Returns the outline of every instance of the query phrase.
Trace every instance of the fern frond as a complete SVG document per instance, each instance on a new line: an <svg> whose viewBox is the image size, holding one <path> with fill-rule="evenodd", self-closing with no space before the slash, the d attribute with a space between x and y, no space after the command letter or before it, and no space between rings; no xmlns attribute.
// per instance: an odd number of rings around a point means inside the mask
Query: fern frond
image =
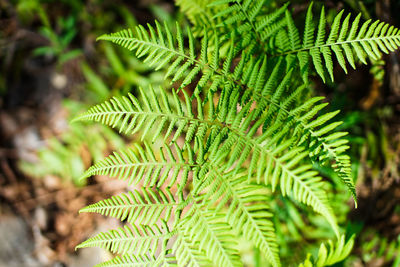
<svg viewBox="0 0 400 267"><path fill-rule="evenodd" d="M139 255L130 254L122 256L118 256L108 261L99 264L94 267L144 267L142 266L150 267L165 267L163 266L171 267L178 265L173 261L175 261L174 257L167 257L163 254L160 254L157 258L152 256L145 255Z"/></svg>
<svg viewBox="0 0 400 267"><path fill-rule="evenodd" d="M230 157L227 168L236 165L238 169L248 158L251 162L249 172L249 178L253 171L257 170L257 181L263 176L265 184L272 184L274 189L278 183L280 175L284 177L288 175L290 183L294 182L304 184L298 177L293 175L293 167L295 163L291 164L289 168L285 167L286 161L281 159L284 151L289 147L296 144L296 138L290 138L283 148L275 148L276 142L283 139L290 133L294 120L283 128L284 120L282 113L290 104L290 98L284 101L282 105L277 105L283 109L269 108L261 118L257 117L261 109L255 109L249 112L252 102L249 102L237 113L238 92L229 96L230 100L221 99L227 104L220 105L216 120L204 119L203 107L199 100L197 105L200 118L196 118L190 111L188 116L179 115L179 119L183 121L178 129L178 133L182 132L182 126L190 124L186 140L190 141L194 135L203 139L208 128L212 128L215 135L211 147L215 149L209 156L216 158L220 161L226 158L229 151ZM105 175L118 176L124 179L130 178L131 182L137 183L142 179L145 185L161 185L165 179L173 165L184 168L184 176L181 188L186 182L188 173L191 169L188 163L180 161L180 164L165 161L161 163L155 161L144 164L137 164L140 160L136 159L134 154L130 153L122 157L116 154L90 168L85 175L101 174ZM313 188L308 188L304 194L312 194L305 204L313 206L315 210L324 214L336 231L336 225L328 208L321 208L327 204L326 199L318 199L323 195L313 194ZM177 116L165 108L165 112L161 112L162 108L154 96L155 108L152 109L150 102L145 100L146 114L153 114L155 109L160 118L168 117L163 122L170 125L166 133L171 132L171 124L167 119L176 121ZM115 125L118 120L126 121L130 119L120 117L106 120L104 116L109 116L112 105L108 104L109 110L94 108L94 112L89 112L86 118L91 116L96 120L101 120L107 124ZM313 129L325 121L330 116L324 116L315 121L309 122L311 116L309 111L299 119L303 123L304 129ZM268 102L277 103L284 92L288 78L286 77ZM121 108L117 104L113 106L121 109L111 110L111 114L123 112L127 114L132 114L136 112L129 106ZM267 124L269 129L259 136L255 135L260 126ZM153 119L148 127L139 127L144 131L149 133L154 123ZM136 103L135 107L139 110L143 110L132 95L131 102ZM167 168L159 180L156 178L163 168ZM175 171L171 182L175 182L179 172ZM186 97L187 109L192 110L188 97ZM149 156L143 159L154 159L154 155L148 150ZM307 198L298 196L296 200L303 201ZM301 114L302 109L297 109L294 114ZM197 127L196 123L201 122L202 127ZM321 130L320 135L324 134L327 130ZM117 97L114 103L121 102ZM195 167L193 160L190 165ZM306 155L298 160L304 160ZM273 166L275 166L274 172L271 172ZM140 175L135 177L137 171ZM258 118L254 122L252 118ZM174 138L180 135L176 133ZM156 129L157 133L162 132ZM287 77L291 77L289 72ZM170 106L165 103L165 107ZM292 181L289 177L294 177ZM145 171L148 167L149 171Z"/></svg>
<svg viewBox="0 0 400 267"><path fill-rule="evenodd" d="M183 199L181 195L177 201L169 189L162 190L157 188L153 190L152 189L142 188L141 192L137 190L109 198L87 206L78 212L87 212L98 213L107 216L116 218L122 221L126 221L132 224L141 224L150 225L155 224L160 220L168 221L176 210L181 210L188 204L184 201L179 201Z"/></svg>
<svg viewBox="0 0 400 267"><path fill-rule="evenodd" d="M165 250L166 243L173 234L173 232L170 232L166 223L164 222L161 226L155 225L142 225L138 226L134 225L129 226L125 224L124 228L120 228L116 230L111 230L107 232L102 232L78 245L76 248L95 247L105 248L113 253L124 254L144 255L148 253L151 255L156 255L157 249Z"/></svg>
<svg viewBox="0 0 400 267"><path fill-rule="evenodd" d="M249 157L250 161L250 165L247 178L252 179L254 174L256 182L261 183L261 177L264 177L263 185L271 185L273 190L279 185L283 196L289 195L298 201L312 207L317 212L321 213L327 220L336 234L339 235L339 232L336 220L323 187L323 182L316 171L312 171L312 165L304 163L308 153L299 147L288 150L293 141L289 139L273 149L261 144L264 139L266 137L262 135L257 138L248 138L245 143L239 140L231 141L230 150L237 153L241 152L236 171L242 159ZM217 163L223 149L220 148L218 152L211 156ZM270 144L274 144L277 140L271 139Z"/></svg>
<svg viewBox="0 0 400 267"><path fill-rule="evenodd" d="M149 187L155 186L160 187L167 181L169 186L175 184L180 174L179 185L181 191L186 184L190 170L194 168L198 167L193 158L193 152L188 145L185 146L188 154L188 161L184 161L183 150L176 145L173 145L176 157L169 146L165 146L160 149L159 160L153 152L149 145L145 145L145 150L138 145L135 145L136 150L130 149L116 153L97 163L87 170L81 178L89 177L93 175L106 175L124 180L128 180L129 184L138 184L140 181L144 186ZM168 155L169 160L165 156Z"/></svg>
<svg viewBox="0 0 400 267"><path fill-rule="evenodd" d="M355 187L352 176L350 157L343 153L349 149L348 140L344 139L348 132L334 132L335 129L343 123L339 121L330 123L329 121L336 116L339 111L330 112L323 115L314 120L309 121L321 110L327 105L325 104L321 104L316 106L309 111L297 119L304 125L297 125L295 128L295 135L301 133L301 137L299 144L306 142L307 147L310 151L310 157L323 164L327 162L334 161L332 167L335 172L345 184L348 188L353 197L356 207L357 205L356 194ZM304 131L303 127L308 130Z"/></svg>
<svg viewBox="0 0 400 267"><path fill-rule="evenodd" d="M267 40L276 34L280 30L286 26L286 21L282 16L287 8L288 4L286 4L278 9L270 13L267 12L265 0L246 1L240 0L231 0L227 1L216 1L208 5L213 7L223 5L226 7L215 14L214 18L218 18L223 21L217 26L221 27L223 26L231 28L235 25L241 39L247 41L243 41L240 46L249 46L251 47L257 44L263 51L269 47Z"/></svg>
<svg viewBox="0 0 400 267"><path fill-rule="evenodd" d="M169 64L169 66L166 72L166 77L171 77L173 82L182 80L181 87L182 88L189 84L200 72L208 67L208 62L203 60L208 58L208 42L202 42L201 55L197 59L196 47L196 43L190 28L187 29L188 33L189 50L184 49L184 38L178 25L176 28L176 34L174 35L167 25L161 26L156 20L156 30L152 25L147 25L148 30L141 26L135 27L135 32L129 29L114 33L102 35L96 40L103 40L110 41L119 45L132 51L136 51L136 56L144 59L142 60L157 70ZM218 62L219 58L218 53L210 56L210 62ZM214 51L218 52L220 46L215 36L215 46ZM212 77L208 74L203 72L203 79L209 80ZM206 39L207 41L207 34L205 34Z"/></svg>
<svg viewBox="0 0 400 267"><path fill-rule="evenodd" d="M272 266L281 266L277 241L274 226L270 219L272 215L269 211L268 204L269 200L265 191L266 188L259 185L248 184L246 176L240 175L232 177L232 173L228 173L223 175L217 170L216 166L212 166L211 171L212 183L204 197L205 204L209 205L219 200L218 207L222 207L228 203L230 204L226 214L226 220L237 233L253 243L263 254Z"/></svg>
<svg viewBox="0 0 400 267"><path fill-rule="evenodd" d="M246 107L244 107L235 118L234 124L226 126L232 129L233 134L228 135L225 140L220 146L220 141L225 132L221 131L214 139L209 146L209 158L215 162L220 162L229 155L229 159L224 171L228 171L233 165L237 171L247 159L250 163L248 174L249 180L254 174L258 183L262 182L260 177L264 177L264 184L271 184L273 191L279 183L283 195L289 194L297 200L312 207L316 211L325 216L338 236L338 227L334 216L325 193L322 187L323 183L317 172L311 171L311 165L308 165L303 162L309 154L300 147L288 150L295 142L294 138L289 139L276 146L277 141L290 131L290 125L281 129L281 121L276 121L270 126L269 130L259 136L255 136L256 130L264 123L263 119L258 120L249 128L250 119L257 110L246 113ZM279 129L279 135L274 131ZM249 108L251 103L248 103L247 108Z"/></svg>
<svg viewBox="0 0 400 267"><path fill-rule="evenodd" d="M126 134L133 134L139 131L142 131L142 139L151 132L152 142L159 138L165 128L167 128L165 135L165 141L172 133L176 125L177 129L171 140L172 142L176 140L182 132L186 129L187 133L186 141L190 142L195 132L200 135L204 135L206 130L204 117L200 99L196 98L198 109L197 108L198 118L194 118L192 107L192 102L186 93L184 94L186 102L186 106L182 106L181 101L176 93L173 91L173 102L170 101L165 91L160 89L161 98L157 97L153 89L150 88L151 97L150 100L141 88L140 93L142 97L142 101L140 101L130 93L127 97L115 97L110 100L95 106L85 113L77 117L75 120L88 121L97 121L117 129Z"/></svg>
<svg viewBox="0 0 400 267"><path fill-rule="evenodd" d="M224 220L224 215L211 209L204 210L199 206L195 204L192 208L182 220L178 226L185 235L189 236L190 240L199 243L199 250L204 250L208 259L209 259L217 266L229 266L233 267L242 265L237 247L237 239L234 235L231 228Z"/></svg>
<svg viewBox="0 0 400 267"><path fill-rule="evenodd" d="M207 266L211 266L214 264L207 258L205 250L199 250L200 242L195 242L186 234L178 229L177 232L177 239L176 239L172 249L180 266L197 267Z"/></svg>
<svg viewBox="0 0 400 267"><path fill-rule="evenodd" d="M309 254L304 262L299 265L299 267L313 267L313 266L317 267L330 266L342 261L349 255L352 249L354 244L354 240L355 236L354 235L347 241L345 241L345 237L343 234L334 245L330 239L328 242L329 245L328 248L322 243L319 249L318 255L316 260L312 262L310 259L311 255Z"/></svg>
<svg viewBox="0 0 400 267"><path fill-rule="evenodd" d="M361 13L351 22L349 13L342 21L343 11L339 12L334 19L330 32L326 35L326 21L324 7L321 11L317 30L317 34L314 41L315 26L312 20L312 4L307 12L303 43L302 47L298 47L298 35L288 34L291 43L296 43L296 46L287 46L281 55L287 56L293 54L297 54L300 64L301 71L303 79L307 79L309 59L310 55L315 69L320 77L325 81L325 74L328 73L333 82L333 53L342 68L347 74L346 61L355 69L355 59L359 59L362 63L367 64L367 58L374 60L381 58L381 54L398 49L400 45L400 30L376 19L372 24L370 20L360 24ZM294 25L292 22L291 16L287 14L286 18L289 32L294 32Z"/></svg>

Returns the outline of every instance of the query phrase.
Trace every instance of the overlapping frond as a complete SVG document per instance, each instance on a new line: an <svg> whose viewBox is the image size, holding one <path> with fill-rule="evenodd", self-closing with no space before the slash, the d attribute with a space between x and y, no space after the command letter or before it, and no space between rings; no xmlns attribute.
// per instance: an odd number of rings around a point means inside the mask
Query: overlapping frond
<svg viewBox="0 0 400 267"><path fill-rule="evenodd" d="M119 177L135 183L142 181L145 186L161 186L174 168L173 173L169 187L177 180L179 169L184 171L180 189L183 189L190 171L200 172L195 176L203 187L210 182L202 180L201 172L206 175L217 167L219 163L227 159L227 164L220 170L224 172L233 167L235 171L240 169L248 159L250 163L247 181L254 179L260 183L262 178L263 184L272 186L273 190L279 185L283 195L287 194L299 201L312 207L316 211L324 215L337 233L337 226L328 203L325 193L321 187L322 183L315 172L310 171L310 165L303 165L309 153L303 152L301 148L289 150L291 146L295 145L297 138L293 137L283 142L293 129L292 124L288 124L282 128L287 116L279 115L279 110L270 108L263 112L259 108L251 109L255 102L249 101L242 109L236 110L239 102L239 92L237 91L229 96L229 100L224 104L218 103L218 113L206 120L204 110L205 103L197 101L197 107L201 112L194 116L180 116L188 125L202 118L203 127L194 127L192 133L187 126L185 131L191 135L190 141L194 135L199 142L207 136L208 144L194 161L195 156L186 142L189 160L186 160L179 146L174 149L178 153L176 159L168 146L164 148L172 161L163 156L158 160L148 145L138 153L131 150L112 155L90 168L84 176L99 174ZM251 227L242 234L249 239L250 233L257 234L257 246L266 253L268 259L275 266L279 266L279 260L272 225L252 217L240 196L225 188L222 192L230 192L227 196L231 198L235 196L233 203L241 204L237 209L242 210L242 214L238 214L237 220L243 217L255 227ZM287 87L282 85L281 90L273 93L270 101L265 103L277 101ZM158 128L153 121L149 127L140 127L148 133L154 133L153 128ZM100 114L105 115L108 111L103 110L92 117L106 124L110 124L107 120L95 118ZM112 120L112 125L119 125L120 120L126 121L123 116ZM208 165L203 158L205 154L216 166ZM122 216L122 209L116 209L115 216ZM303 110L299 109L293 115L303 114ZM264 127L268 129L260 134L258 130ZM265 215L264 206L258 211ZM290 100L282 105L290 107ZM118 206L118 199L110 204ZM209 101L210 109L215 110L214 106ZM139 103L131 95L132 102ZM209 190L210 194L214 194L217 190ZM115 97L115 103L122 101ZM152 104L161 110L161 106ZM203 134L197 134L200 128ZM191 104L186 105L191 111ZM161 111L158 116L165 116ZM187 104L190 99L186 96ZM128 106L125 110L131 110ZM169 120L173 118L166 116ZM245 183L242 187L246 188Z"/></svg>
<svg viewBox="0 0 400 267"><path fill-rule="evenodd" d="M188 213L190 215L183 218L180 225L178 225L184 235L188 236L192 242L198 242L198 250L204 250L207 257L209 259L217 266L242 266L242 265L237 247L237 239L233 232L231 227L224 220L225 215L212 209L203 209L195 204Z"/></svg>
<svg viewBox="0 0 400 267"><path fill-rule="evenodd" d="M229 156L226 170L234 166L237 170L248 160L250 161L249 172L249 178L255 173L259 182L262 175L264 184L271 184L274 189L279 182L280 177L287 177L288 181L284 180L290 184L295 181L302 182L298 175L294 175L296 168L301 165L301 161L306 159L308 153L302 153L294 148L294 153L287 153L287 149L296 144L297 138L289 138L279 146L277 144L291 134L292 127L295 120L287 121L288 115L275 107L271 106L259 116L262 105L250 111L253 102L248 102L241 110L237 112L237 104L239 100L239 91L230 95L224 104L218 103L218 113L212 118L204 119L204 110L203 103L197 101L197 107L200 112L195 116L190 112L191 106L188 96L186 99L187 111L191 114L185 116L181 114L177 120L175 114L169 110L164 112L154 96L157 117L164 118L163 123L171 125L179 120L180 126L175 134L175 139L185 126L190 124L185 139L190 142L194 135L201 140L205 137L209 128L213 129L208 138L210 158L215 158L221 161ZM96 174L118 176L123 179L136 177L136 184L144 174L144 184L154 185L158 181L158 186L164 182L167 174L175 164L176 169L184 168L185 172L183 181L185 180L190 169L189 163L193 168L196 164L192 161L187 163L182 161L182 155L179 162L175 161L159 163L155 161L151 151L147 149L148 156L141 160L135 159L135 153L115 154L93 166L86 172L85 177ZM120 120L129 121L127 117L134 113L131 107L125 107L115 104L118 109L107 110L103 108L100 112L95 106L94 112L89 111L85 118L93 118L109 125L118 125ZM314 191L310 188L302 191L306 195L295 198L302 202L307 199L304 203L311 206L317 211L322 213L335 228L336 227L328 208L321 208L328 203L325 199L319 200L320 194L313 194L311 198L306 196ZM299 120L305 125L304 129L312 128L320 125L327 116L313 121L308 112ZM141 129L145 133L161 133L160 126L155 126L154 119L144 127L129 126L129 128ZM136 103L135 107L143 113L154 115L154 111L149 101L144 99L145 105L148 109L143 112L141 106L135 98L131 95L131 102ZM278 102L286 88L285 81L271 97L270 103ZM124 113L126 117L121 116L110 119L104 119L105 115ZM301 115L307 105L300 109L296 110L294 114ZM157 177L166 166L170 166L157 181ZM257 133L261 127L269 128L261 134ZM283 107L288 107L292 101L288 100L283 103ZM175 171L172 179L174 183L179 172ZM171 133L173 127L169 126L166 135ZM141 162L138 167L133 163L147 161L146 165ZM124 101L113 98L116 104ZM103 104L99 106L112 107L112 105ZM301 157L293 157L300 153ZM145 171L147 167L150 171ZM214 109L213 105L209 106Z"/></svg>
<svg viewBox="0 0 400 267"><path fill-rule="evenodd" d="M177 260L181 266L196 267L207 266L211 266L214 264L207 258L205 250L199 250L200 242L193 241L184 231L178 231L177 238L173 246L172 250L176 256Z"/></svg>
<svg viewBox="0 0 400 267"><path fill-rule="evenodd" d="M221 1L214 1L208 6L222 6L221 10L213 16L222 20L218 26L221 27L225 27L230 29L234 28L239 33L241 44L241 46L256 46L264 50L268 50L269 46L268 39L276 35L277 32L286 26L286 21L283 16L282 16L287 8L288 4L285 5L270 13L266 5L267 1L263 0L223 0Z"/></svg>
<svg viewBox="0 0 400 267"><path fill-rule="evenodd" d="M347 74L347 62L351 67L355 68L356 60L360 60L362 63L367 64L367 59L376 60L380 58L382 53L388 53L397 49L400 45L400 30L384 22L368 20L364 23L360 23L361 13L354 20L349 13L343 20L344 11L339 12L335 18L328 34L326 30L326 20L324 8L320 12L319 22L317 24L313 22L312 8L311 4L307 13L303 40L300 39L298 30L294 24L289 11L286 12L286 18L288 26L288 35L291 45L281 47L283 51L281 55L297 54L303 78L306 81L309 71L310 61L319 75L324 81L327 73L333 82L333 54L342 68ZM283 39L281 43L285 43Z"/></svg>
<svg viewBox="0 0 400 267"><path fill-rule="evenodd" d="M316 171L312 171L312 165L306 163L308 152L301 147L291 148L294 140L288 140L276 146L279 135L275 135L276 139L267 139L267 131L263 135L256 137L245 135L247 138L239 139L233 135L229 136L223 145L210 155L210 158L217 162L224 156L224 151L232 151L229 159L235 158L235 154L238 159L235 171L237 171L245 160L249 160L250 164L248 168L248 181L254 179L257 183L261 183L265 185L271 185L273 190L279 186L282 196L289 195L298 201L310 206L316 211L322 214L330 224L337 235L339 235L337 223L325 192L323 189L323 182ZM232 165L228 163L225 171L230 169ZM209 189L212 194L217 190ZM268 140L265 145L264 140Z"/></svg>
<svg viewBox="0 0 400 267"><path fill-rule="evenodd" d="M224 207L229 202L229 207L226 214L226 220L236 233L254 244L263 254L272 266L280 266L279 251L273 224L270 219L273 215L269 212L268 199L266 188L259 185L251 184L247 183L247 176L233 176L229 173L222 175L216 168L216 166L212 166L212 170L209 174L213 180L204 197L204 203L209 206L216 202L218 208Z"/></svg>

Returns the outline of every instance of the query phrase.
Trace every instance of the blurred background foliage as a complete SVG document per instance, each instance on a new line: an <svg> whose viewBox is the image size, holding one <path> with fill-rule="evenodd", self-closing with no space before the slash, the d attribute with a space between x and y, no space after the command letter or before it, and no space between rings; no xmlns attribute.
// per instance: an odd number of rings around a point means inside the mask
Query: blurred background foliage
<svg viewBox="0 0 400 267"><path fill-rule="evenodd" d="M102 227L89 218L77 221L77 211L85 205L121 190L121 186L107 186L101 176L91 180L85 188L79 178L86 168L112 151L134 141L98 124L70 124L72 118L92 105L116 95L135 94L139 87L171 86L170 82L163 79L163 71L154 72L128 51L106 42L95 43L96 36L139 24L152 23L156 18L173 26L177 20L180 25L190 24L171 0L114 1L106 0L0 0L0 220L7 215L22 218L33 245L26 249L29 261L11 255L13 251L0 253L0 265L19 266L40 266L61 263L71 266L87 266L74 253L73 246ZM329 194L340 223L348 237L356 234L355 245L350 257L336 266L400 266L400 76L399 53L386 56L381 61L371 62L370 66L362 66L347 76L336 66L336 81L324 84L318 79L314 80L315 94L326 96L332 110L341 109L342 129L349 132L354 175L357 185L359 208L355 210L344 187L335 176L322 166L314 166L331 179ZM309 252L316 256L320 243L335 237L321 217L313 213L296 203L283 198L271 204L277 215L275 219L285 266L291 266L304 260ZM363 19L380 19L400 27L400 2L395 0L333 1L313 1L316 6L325 5L330 10L326 17L330 20L343 8L352 13L363 12ZM242 250L246 252L244 260L250 266L265 266L262 255L243 243ZM293 0L292 5L298 20L303 22L304 13L310 2ZM286 1L266 0L267 4L279 6Z"/></svg>

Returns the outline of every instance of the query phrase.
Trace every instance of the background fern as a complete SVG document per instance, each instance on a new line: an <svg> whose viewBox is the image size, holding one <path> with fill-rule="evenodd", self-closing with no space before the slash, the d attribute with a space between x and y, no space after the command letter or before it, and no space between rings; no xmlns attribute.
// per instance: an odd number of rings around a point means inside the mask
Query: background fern
<svg viewBox="0 0 400 267"><path fill-rule="evenodd" d="M330 265L342 260L349 254L353 244L353 239L345 242L325 190L330 183L312 168L314 164L329 166L347 186L355 199L355 190L351 172L350 157L345 153L348 148L345 132L336 131L341 122L333 121L338 111L326 112L322 97L309 97L309 77L315 71L324 80L328 74L333 81L333 52L342 68L346 71L346 60L354 68L356 57L365 64L367 57L377 60L381 53L396 49L399 42L398 30L381 22L366 22L358 29L360 15L350 24L350 14L341 22L343 11L337 15L326 40L326 26L325 11L321 10L318 26L312 19L312 5L308 8L303 41L294 22L288 4L274 11L261 0L232 1L221 0L206 5L199 2L178 1L194 25L194 30L187 28L187 39L179 25L173 30L168 25L155 22L155 26L148 25L101 36L98 40L108 40L132 51L156 70L165 68L165 78L175 86L170 90L147 88L140 90L140 96L116 97L92 108L76 119L96 121L128 134L141 133L145 145L115 153L88 169L83 178L93 175L107 175L127 180L142 189L93 204L80 211L95 212L118 218L129 223L123 228L100 234L82 243L79 247L99 246L121 255L100 266L165 266L177 264L181 266L243 266L237 240L246 240L259 250L273 267L281 265L274 215L269 203L279 197L308 206L323 216L337 237L337 244L327 249L323 244L315 261L308 257L302 266L319 266Z"/></svg>

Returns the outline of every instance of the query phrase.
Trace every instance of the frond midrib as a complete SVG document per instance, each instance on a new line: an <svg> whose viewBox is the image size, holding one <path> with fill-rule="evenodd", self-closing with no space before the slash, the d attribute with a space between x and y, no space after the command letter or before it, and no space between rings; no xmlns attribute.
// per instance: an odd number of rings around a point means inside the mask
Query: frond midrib
<svg viewBox="0 0 400 267"><path fill-rule="evenodd" d="M136 43L147 45L151 47L153 47L157 49L166 51L171 53L176 55L174 56L183 57L190 61L197 63L198 65L205 66L209 66L209 64L199 60L177 50L169 48L170 47L160 45L160 44L149 41L144 41L139 39L135 37L123 37L117 36L107 35L100 38L103 40L108 40L112 41L113 40L117 41L123 39Z"/></svg>
<svg viewBox="0 0 400 267"><path fill-rule="evenodd" d="M379 41L387 39L400 39L400 35L394 35L390 36L385 36L366 38L358 39L342 41L340 42L330 43L326 43L322 45L316 45L308 47L304 47L299 49L286 51L282 53L274 55L271 56L273 57L278 57L299 52L306 51L317 48L318 49L326 47L328 47L336 45L340 46L346 44L357 43L375 41Z"/></svg>
<svg viewBox="0 0 400 267"><path fill-rule="evenodd" d="M95 168L92 170L89 169L88 172L101 171L110 169L121 168L131 167L138 166L175 166L180 167L184 166L193 167L199 167L202 165L196 164L187 163L171 162L141 162L139 163L117 164L115 164L111 166L107 166ZM92 166L95 167L97 166Z"/></svg>
<svg viewBox="0 0 400 267"><path fill-rule="evenodd" d="M106 206L92 207L88 206L87 208L84 208L80 211L85 212L94 212L98 213L99 210L106 210L123 209L128 208L147 207L156 207L161 208L167 206L178 206L183 204L181 203L151 203L151 202L147 204L143 203L141 204L135 203L137 204L121 204L110 206Z"/></svg>
<svg viewBox="0 0 400 267"><path fill-rule="evenodd" d="M159 240L162 238L168 238L171 236L171 232L169 233L165 233L157 235L145 236L133 236L117 238L114 237L106 239L96 239L96 237L93 238L93 240L90 239L77 246L77 248L81 248L93 246L98 246L102 244L115 243L128 242L126 241L134 242L138 242L144 240L152 240L154 239Z"/></svg>
<svg viewBox="0 0 400 267"><path fill-rule="evenodd" d="M90 119L93 117L99 116L124 115L130 115L132 114L146 116L152 117L150 116L159 117L169 117L174 118L180 120L188 121L192 121L205 124L214 125L222 125L222 123L220 123L214 120L198 119L200 118L184 116L171 113L154 112L134 111L104 111L106 112L100 111L93 113L84 114L78 118L85 119Z"/></svg>

